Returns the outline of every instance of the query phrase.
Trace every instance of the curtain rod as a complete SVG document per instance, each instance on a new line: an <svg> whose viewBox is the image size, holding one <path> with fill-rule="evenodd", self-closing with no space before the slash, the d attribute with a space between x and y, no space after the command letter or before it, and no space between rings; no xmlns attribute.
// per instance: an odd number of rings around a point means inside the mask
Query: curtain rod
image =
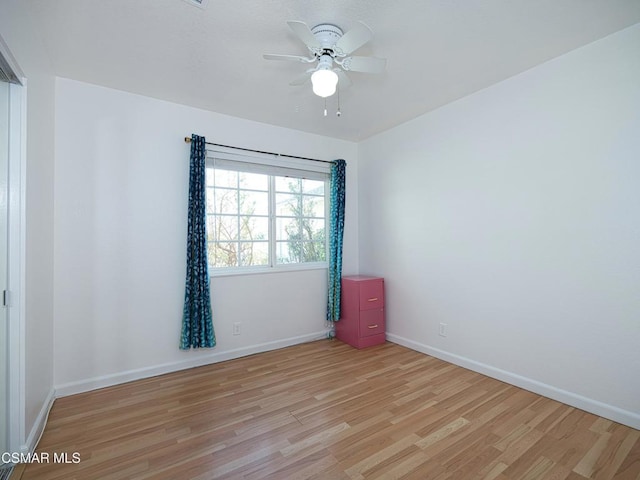
<svg viewBox="0 0 640 480"><path fill-rule="evenodd" d="M210 145L215 146L240 150L250 152L263 154L274 155L281 157L299 159L332 164L335 162L331 161L295 156L265 151L251 149L220 144L209 142L205 142L206 145ZM184 139L185 143L191 143L191 137L185 137Z"/></svg>

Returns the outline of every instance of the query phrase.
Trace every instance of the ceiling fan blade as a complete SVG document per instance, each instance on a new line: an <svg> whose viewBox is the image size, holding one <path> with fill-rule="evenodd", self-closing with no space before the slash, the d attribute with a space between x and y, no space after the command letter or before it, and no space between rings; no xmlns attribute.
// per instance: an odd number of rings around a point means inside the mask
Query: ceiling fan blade
<svg viewBox="0 0 640 480"><path fill-rule="evenodd" d="M315 37L308 26L304 22L298 21L288 21L287 23L292 30L305 45L310 49L319 49L321 46L319 42Z"/></svg>
<svg viewBox="0 0 640 480"><path fill-rule="evenodd" d="M375 74L383 72L386 66L386 59L374 57L352 56L344 59L341 65L345 70L366 73L373 73Z"/></svg>
<svg viewBox="0 0 640 480"><path fill-rule="evenodd" d="M270 60L293 61L304 63L310 63L316 60L314 58L310 58L301 56L291 55L269 54L263 54L263 58Z"/></svg>
<svg viewBox="0 0 640 480"><path fill-rule="evenodd" d="M338 82L338 87L341 89L345 89L352 85L352 82L348 75L341 69L340 68L336 68L333 70L337 73L339 81Z"/></svg>
<svg viewBox="0 0 640 480"><path fill-rule="evenodd" d="M294 86L298 86L303 85L309 81L314 70L315 69L311 69L309 70L292 81L291 81L289 85Z"/></svg>
<svg viewBox="0 0 640 480"><path fill-rule="evenodd" d="M373 38L373 33L368 26L361 22L357 22L353 27L353 28L343 35L336 43L334 50L339 56L346 56L358 49Z"/></svg>

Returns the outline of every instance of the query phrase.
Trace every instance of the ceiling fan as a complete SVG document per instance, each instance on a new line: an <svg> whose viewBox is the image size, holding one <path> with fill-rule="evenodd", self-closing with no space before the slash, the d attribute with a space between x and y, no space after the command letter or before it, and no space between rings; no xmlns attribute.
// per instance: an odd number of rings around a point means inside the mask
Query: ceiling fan
<svg viewBox="0 0 640 480"><path fill-rule="evenodd" d="M334 94L339 81L342 88L346 88L352 83L346 72L381 73L385 69L386 59L374 57L352 56L351 54L373 38L373 33L370 28L361 22L356 23L352 29L345 33L337 26L330 24L320 24L310 29L303 21L287 21L288 25L297 36L308 48L310 55L306 56L270 54L263 54L264 58L268 60L274 60L295 61L315 65L290 83L290 85L302 85L311 80L314 93L319 96L325 98Z"/></svg>

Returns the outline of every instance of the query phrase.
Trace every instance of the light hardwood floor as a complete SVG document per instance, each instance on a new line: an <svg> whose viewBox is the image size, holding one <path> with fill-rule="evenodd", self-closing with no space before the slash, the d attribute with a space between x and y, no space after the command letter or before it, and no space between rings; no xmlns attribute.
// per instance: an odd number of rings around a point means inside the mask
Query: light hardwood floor
<svg viewBox="0 0 640 480"><path fill-rule="evenodd" d="M80 454L80 464L30 464L14 473L13 480L52 479L287 479L467 479L640 480L640 431L599 417L391 343L358 351L338 341L324 340L55 400L38 452Z"/></svg>

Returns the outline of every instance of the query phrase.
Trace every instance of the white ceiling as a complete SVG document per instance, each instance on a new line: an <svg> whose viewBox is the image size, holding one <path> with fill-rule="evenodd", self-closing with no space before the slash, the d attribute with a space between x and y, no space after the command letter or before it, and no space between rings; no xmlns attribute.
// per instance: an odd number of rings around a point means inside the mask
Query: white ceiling
<svg viewBox="0 0 640 480"><path fill-rule="evenodd" d="M640 0L262 0L258 1L208 0L206 8L198 8L183 0L26 0L41 29L57 75L258 121L333 137L357 141L387 129L640 21ZM334 23L346 31L357 21L364 21L374 32L374 39L355 53L388 58L387 69L382 75L350 74L354 85L341 93L342 117L335 117L335 96L328 99L329 116L323 117L323 100L312 94L310 85L295 88L287 85L308 67L304 64L263 60L262 53L307 54L306 48L287 27L286 20L302 20L311 27L319 23Z"/></svg>

